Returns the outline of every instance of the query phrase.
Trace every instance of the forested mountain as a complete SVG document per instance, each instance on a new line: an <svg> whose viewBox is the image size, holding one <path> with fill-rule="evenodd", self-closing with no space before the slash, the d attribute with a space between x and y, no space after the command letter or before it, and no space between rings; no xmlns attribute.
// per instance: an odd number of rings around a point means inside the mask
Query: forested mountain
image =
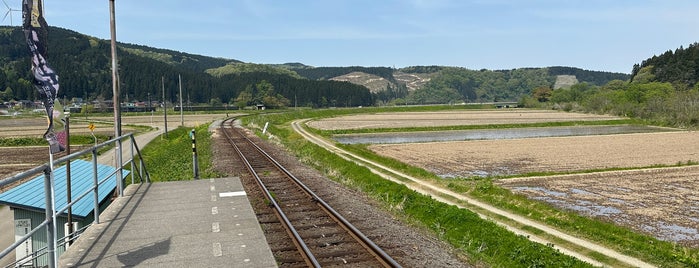
<svg viewBox="0 0 699 268"><path fill-rule="evenodd" d="M686 48L681 47L673 51L669 50L659 56L655 56L643 61L639 64L634 65L632 73L633 80L643 80L649 82L668 82L678 86L685 86L690 88L695 86L699 80L699 43L695 43Z"/></svg>
<svg viewBox="0 0 699 268"><path fill-rule="evenodd" d="M175 101L178 97L178 74L182 77L183 96L191 103L242 103L241 100L262 101L263 97L254 95L262 91L289 101L281 104L315 107L340 106L364 106L390 104L420 104L503 101L517 101L539 87L552 87L557 75L575 75L578 81L594 85L602 85L613 79L628 80L629 76L625 74L589 71L571 67L523 68L508 70L471 70L463 68L438 66L415 66L398 69L386 67L312 67L301 63L269 64L244 63L233 59L215 58L132 44L118 44L119 66L122 100L131 101L160 100L162 96L163 80L167 101ZM59 74L61 86L59 96L62 100L77 97L89 100L112 99L110 42L52 26L49 30L49 62ZM38 93L31 84L29 56L23 34L20 27L0 27L0 100L36 100ZM244 91L245 98L239 98Z"/></svg>
<svg viewBox="0 0 699 268"><path fill-rule="evenodd" d="M591 71L570 67L528 68L521 68L509 70L472 70L463 68L434 66L417 66L400 69L400 74L411 74L426 81L422 87L407 95L405 102L419 104L442 103L477 102L510 101L518 101L523 97L531 95L536 88L553 88L557 76L564 75L576 76L579 81L594 85L602 85L614 80L628 80L629 75L625 74Z"/></svg>
<svg viewBox="0 0 699 268"><path fill-rule="evenodd" d="M263 81L268 81L276 92L299 105L317 107L332 105L343 106L373 105L373 98L368 89L362 86L344 82L301 79L292 72L282 73L274 73L262 68L252 68L253 64L242 64L236 60L207 57L168 50L128 44L119 44L119 70L122 100L160 100L162 95L161 79L164 79L165 94L168 101L177 101L178 87L178 74L182 77L183 96L193 103L209 103L213 101L233 103L240 93L248 89L254 89ZM110 42L52 26L49 30L48 62L60 75L60 90L58 95L62 99L78 97L90 100L112 98ZM38 92L31 84L29 55L23 33L19 27L6 27L0 27L0 92L0 100L38 100ZM224 72L225 66L242 66L243 71ZM209 75L206 70L213 70L218 76Z"/></svg>
<svg viewBox="0 0 699 268"><path fill-rule="evenodd" d="M394 69L382 67L324 67L316 68L304 66L298 69L291 69L303 76L312 79L327 79L353 82L368 87L376 96L376 100L381 103L387 103L394 102L398 103L421 104L475 102L510 101L517 101L524 96L530 95L535 88L542 87L552 88L558 75L571 75L576 77L579 81L594 85L603 85L613 80L629 80L628 74L584 70L579 68L558 66L545 68L521 68L509 70L472 70L464 68L439 66L414 66L398 69Z"/></svg>

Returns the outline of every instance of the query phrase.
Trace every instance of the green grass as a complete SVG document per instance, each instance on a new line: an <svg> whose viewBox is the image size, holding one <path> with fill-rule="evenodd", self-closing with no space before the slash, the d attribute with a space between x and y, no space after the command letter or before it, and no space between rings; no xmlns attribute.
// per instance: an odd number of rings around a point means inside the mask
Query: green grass
<svg viewBox="0 0 699 268"><path fill-rule="evenodd" d="M152 182L192 180L194 177L192 160L192 143L189 135L191 128L180 127L169 132L167 137L156 138L142 149L142 154ZM213 171L211 157L212 158L210 136L208 132L208 124L195 128L199 169L199 178L207 178L220 177L219 174Z"/></svg>
<svg viewBox="0 0 699 268"><path fill-rule="evenodd" d="M441 239L448 242L467 255L474 261L483 261L495 267L590 267L589 265L559 252L551 247L531 242L524 237L516 235L490 221L481 219L476 213L437 201L428 196L417 193L403 185L386 180L371 172L366 168L347 161L315 145L297 140L293 140L293 149L302 160L329 174L331 178L369 194L398 216L433 232Z"/></svg>
<svg viewBox="0 0 699 268"><path fill-rule="evenodd" d="M561 263L572 267L582 265L574 261L562 260L544 246L531 242L518 241L516 236L488 222L473 218L472 212L444 204L409 190L403 186L378 178L363 167L359 167L307 142L288 127L293 119L330 117L352 113L351 109L341 111L335 110L319 110L292 112L277 114L262 114L244 119L247 125L261 127L266 122L270 122L269 130L304 161L322 171L330 177L351 187L362 190L382 202L387 209L392 210L398 215L404 215L407 220L430 230L477 261L483 261L497 267L562 267ZM424 170L378 156L367 150L365 145L339 145L347 150L419 178L431 181L457 192L463 193L501 208L548 224L572 234L606 245L624 253L664 267L699 267L699 250L656 239L607 222L580 216L574 213L561 211L545 203L530 200L493 184L492 179L472 178L444 180ZM602 123L615 124L641 124L634 120L610 120ZM310 130L328 136L334 132ZM505 244L490 240L491 236L496 237ZM555 259L560 262L553 266L549 261ZM370 112L389 111L376 108ZM555 124L577 124L574 122L563 122ZM677 165L688 165L697 164L690 162ZM516 125L493 127L517 127ZM480 228L487 225L486 231Z"/></svg>
<svg viewBox="0 0 699 268"><path fill-rule="evenodd" d="M281 137L287 146L299 156L302 161L320 170L333 179L369 194L398 216L436 234L439 238L448 242L465 254L474 262L484 262L496 267L590 267L590 265L563 254L549 246L531 242L526 238L512 233L490 221L482 219L473 212L440 202L409 189L403 185L388 181L370 172L367 168L359 166L304 140L288 128L289 114L280 114L277 118L286 118L284 122L274 121L274 115L263 115L245 120L254 125L264 125L264 122L274 122L269 129L276 137Z"/></svg>
<svg viewBox="0 0 699 268"><path fill-rule="evenodd" d="M11 138L0 138L0 147L32 146L41 146L48 145L48 142L44 138L40 137L15 137ZM70 140L71 145L90 145L95 143L94 138L90 135L71 135ZM110 137L106 135L96 134L95 136L97 139L97 143L101 143L108 140Z"/></svg>
<svg viewBox="0 0 699 268"><path fill-rule="evenodd" d="M698 267L699 250L686 248L670 242L662 241L657 239L608 222L581 216L576 213L561 211L544 202L535 202L522 195L515 194L508 190L493 184L491 179L484 179L473 183L456 181L449 183L448 187L456 192L468 193L472 196L489 203L547 224L570 233L574 233L591 240L600 242L621 252L656 264L660 264L664 267Z"/></svg>
<svg viewBox="0 0 699 268"><path fill-rule="evenodd" d="M368 159L378 162L395 169L400 170L409 175L427 180L459 193L465 194L505 210L534 219L570 233L604 244L621 252L657 264L661 264L665 267L694 267L699 265L699 250L685 247L670 242L662 241L649 236L637 233L627 228L616 225L612 223L581 216L575 213L562 211L543 202L531 200L522 195L517 195L508 190L493 184L492 181L498 178L489 178L475 177L444 180L435 175L420 168L407 165L394 159L379 156L368 150L366 145L340 145L344 149ZM675 165L652 166L648 168L695 165L691 160L686 162L679 162ZM543 172L527 174L533 176L571 174L573 172L559 173L548 173ZM580 171L584 173L627 169L607 169L599 170Z"/></svg>

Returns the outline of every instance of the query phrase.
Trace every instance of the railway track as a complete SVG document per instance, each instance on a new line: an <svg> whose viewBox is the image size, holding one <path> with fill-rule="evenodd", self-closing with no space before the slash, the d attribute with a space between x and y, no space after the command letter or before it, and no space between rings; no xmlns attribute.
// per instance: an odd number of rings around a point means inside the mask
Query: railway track
<svg viewBox="0 0 699 268"><path fill-rule="evenodd" d="M227 119L221 125L221 131L226 137L229 143L233 146L249 172L254 178L269 205L274 209L274 213L292 241L293 245L283 249L279 249L287 252L280 253L277 259L281 266L290 267L317 267L340 266L371 267L401 267L398 263L351 224L267 153L245 136L240 129L233 127L233 119ZM261 221L271 221L267 219Z"/></svg>

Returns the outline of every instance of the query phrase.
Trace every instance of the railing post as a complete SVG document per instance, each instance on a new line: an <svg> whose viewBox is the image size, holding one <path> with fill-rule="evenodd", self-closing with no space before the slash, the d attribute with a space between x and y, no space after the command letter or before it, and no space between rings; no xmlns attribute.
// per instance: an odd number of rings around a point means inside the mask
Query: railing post
<svg viewBox="0 0 699 268"><path fill-rule="evenodd" d="M44 170L45 200L46 200L45 205L46 207L45 211L46 221L49 223L46 225L47 231L47 244L48 266L50 268L54 268L56 264L55 245L55 234L54 213L54 208L53 206L54 202L52 192L53 184L51 179L52 175L52 170L48 168Z"/></svg>
<svg viewBox="0 0 699 268"><path fill-rule="evenodd" d="M137 143L134 143L134 145L136 152L139 157L139 161L141 164L142 170L141 168L141 173L144 174L145 174L146 181L147 183L151 183L149 174L145 166L143 157L141 153ZM143 177L140 179L143 180Z"/></svg>
<svg viewBox="0 0 699 268"><path fill-rule="evenodd" d="M144 164L143 160L139 155L139 173L140 183L143 183L144 181Z"/></svg>
<svg viewBox="0 0 699 268"><path fill-rule="evenodd" d="M139 175L140 183L143 183L143 160L140 155L139 153ZM137 146L135 138L132 133L131 135L132 143L132 160L134 160L134 151L137 150Z"/></svg>
<svg viewBox="0 0 699 268"><path fill-rule="evenodd" d="M99 186L97 170L97 149L93 149L92 152L93 171L94 197L94 224L99 224L99 189L98 191Z"/></svg>
<svg viewBox="0 0 699 268"><path fill-rule="evenodd" d="M134 168L134 145L135 141L133 135L130 135L131 150L130 151L131 155L130 162L131 170L130 174L131 178L131 184L133 184L135 183L134 178L135 178L134 173L135 169Z"/></svg>
<svg viewBox="0 0 699 268"><path fill-rule="evenodd" d="M116 154L116 163L115 165L118 171L115 176L117 181L118 193L119 197L123 197L124 190L123 175L122 147L122 144L121 139L117 139L116 144L115 152Z"/></svg>

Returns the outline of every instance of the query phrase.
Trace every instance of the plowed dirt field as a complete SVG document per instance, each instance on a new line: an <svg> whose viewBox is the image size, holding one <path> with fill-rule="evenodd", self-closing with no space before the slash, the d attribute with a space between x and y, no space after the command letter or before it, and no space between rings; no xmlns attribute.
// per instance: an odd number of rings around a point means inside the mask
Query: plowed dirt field
<svg viewBox="0 0 699 268"><path fill-rule="evenodd" d="M641 169L655 165L674 165L678 163L699 162L699 132L669 132L587 136L445 142L380 145L370 145L370 149L377 153L428 170L445 178L481 175L508 175L532 172L571 172L615 168L639 168L634 170L571 175L499 180L496 183L534 199L543 201L566 210L572 210L584 215L601 218L654 236L663 240L673 241L693 247L699 246L699 199L696 194L699 190L699 167ZM339 117L310 122L309 126L324 129L340 129L495 124L614 119L614 117L548 111L514 110L473 111L428 113L397 113Z"/></svg>

